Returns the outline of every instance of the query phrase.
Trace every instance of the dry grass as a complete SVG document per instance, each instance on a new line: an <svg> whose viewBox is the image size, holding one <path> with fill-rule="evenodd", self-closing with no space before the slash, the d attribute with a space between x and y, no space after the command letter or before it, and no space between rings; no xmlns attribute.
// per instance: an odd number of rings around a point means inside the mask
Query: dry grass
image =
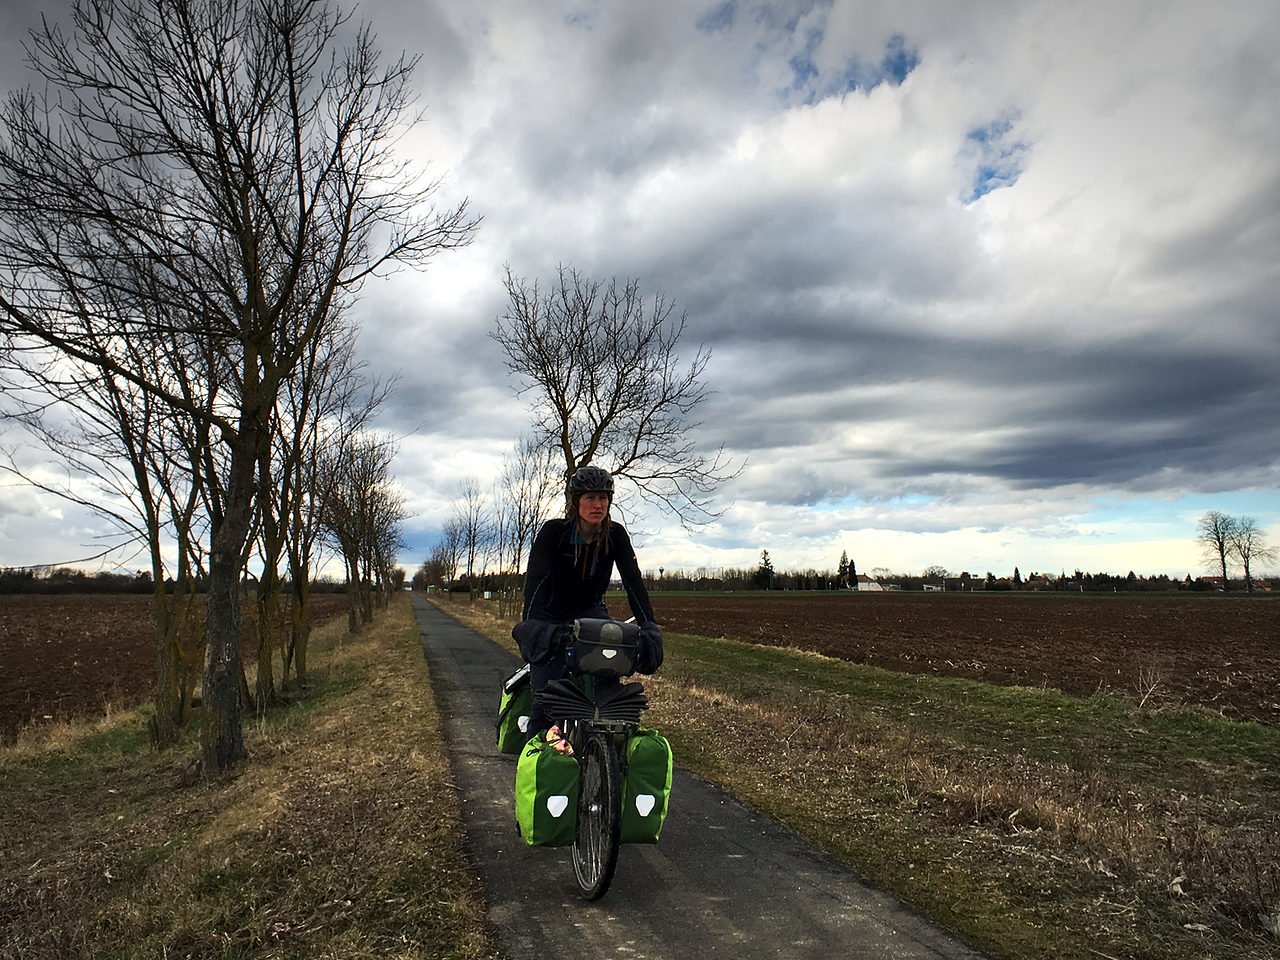
<svg viewBox="0 0 1280 960"><path fill-rule="evenodd" d="M1140 704L889 673L811 654L687 637L668 637L668 660L659 676L645 680L653 709L647 718L671 737L679 762L784 823L905 900L1004 957L1260 960L1277 956L1280 885L1280 732L1157 707L1158 669L1144 681ZM488 613L482 604L448 603L443 608L508 646L510 623Z"/></svg>
<svg viewBox="0 0 1280 960"><path fill-rule="evenodd" d="M0 954L7 958L216 957L492 957L484 935L482 895L462 861L458 815L429 682L409 604L403 597L360 638L345 638L338 623L317 632L313 642L314 682L292 704L246 727L250 761L237 779L183 784L197 752L195 736L180 750L157 755L148 747L144 712L118 713L101 723L52 727L25 735L16 747L0 751L6 801L0 812Z"/></svg>

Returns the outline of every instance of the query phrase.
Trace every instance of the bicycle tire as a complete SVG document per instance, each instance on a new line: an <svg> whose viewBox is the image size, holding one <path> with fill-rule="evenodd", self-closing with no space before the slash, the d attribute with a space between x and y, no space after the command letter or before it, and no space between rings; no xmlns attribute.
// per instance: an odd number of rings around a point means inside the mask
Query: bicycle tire
<svg viewBox="0 0 1280 960"><path fill-rule="evenodd" d="M621 788L620 761L612 736L604 733L591 733L582 751L577 828L572 848L572 857L575 875L581 895L589 901L597 900L607 892L615 872L619 848Z"/></svg>

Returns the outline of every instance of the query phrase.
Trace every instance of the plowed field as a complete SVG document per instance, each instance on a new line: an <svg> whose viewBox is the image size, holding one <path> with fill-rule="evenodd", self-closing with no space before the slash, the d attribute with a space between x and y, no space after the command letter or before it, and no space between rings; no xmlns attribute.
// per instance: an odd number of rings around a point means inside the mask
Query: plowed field
<svg viewBox="0 0 1280 960"><path fill-rule="evenodd" d="M1269 597L982 594L925 594L890 592L824 595L787 594L735 596L657 595L653 603L664 630L798 648L897 671L973 678L996 683L1051 687L1082 696L1102 692L1138 698L1151 692L1150 702L1200 705L1229 717L1280 726L1280 598Z"/></svg>
<svg viewBox="0 0 1280 960"><path fill-rule="evenodd" d="M35 720L101 716L107 704L132 705L150 696L153 679L154 638L150 595L109 595L77 594L69 595L0 595L0 743L11 743L21 727ZM318 624L345 613L345 596L322 593L313 598L313 622ZM256 642L248 638L241 639L247 649L256 650Z"/></svg>

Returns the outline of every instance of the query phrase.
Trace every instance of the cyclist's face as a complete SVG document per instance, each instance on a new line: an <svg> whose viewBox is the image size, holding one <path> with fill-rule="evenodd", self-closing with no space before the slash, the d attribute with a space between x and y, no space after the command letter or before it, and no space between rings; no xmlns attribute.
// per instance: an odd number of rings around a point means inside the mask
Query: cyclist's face
<svg viewBox="0 0 1280 960"><path fill-rule="evenodd" d="M609 508L609 497L607 493L599 491L590 491L585 493L580 497L578 505L578 514L583 521L593 526L598 526L604 520Z"/></svg>

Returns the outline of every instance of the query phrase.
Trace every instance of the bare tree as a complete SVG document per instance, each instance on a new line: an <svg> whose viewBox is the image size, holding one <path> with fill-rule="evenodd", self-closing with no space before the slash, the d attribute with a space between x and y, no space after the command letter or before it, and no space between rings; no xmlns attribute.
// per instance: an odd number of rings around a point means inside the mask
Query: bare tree
<svg viewBox="0 0 1280 960"><path fill-rule="evenodd" d="M709 506L713 489L736 474L721 448L710 458L698 453L692 438L694 412L708 396L701 379L711 354L704 346L697 347L686 366L677 351L687 320L661 292L645 299L636 280L595 282L562 265L554 288L547 293L506 271L509 312L498 319L492 336L505 353L507 368L518 380L517 395L532 394L536 442L562 455L566 479L579 466L593 461L632 481L643 498L671 512L685 523L707 522L716 516Z"/></svg>
<svg viewBox="0 0 1280 960"><path fill-rule="evenodd" d="M1252 567L1254 563L1263 563L1274 562L1277 556L1277 550L1267 545L1265 532L1259 527L1254 517L1235 517L1228 545L1231 552L1242 564L1245 583L1247 592L1253 592Z"/></svg>
<svg viewBox="0 0 1280 960"><path fill-rule="evenodd" d="M500 533L500 562L507 562L511 571L518 577L523 571L525 551L529 548L541 524L552 512L562 493L563 484L546 449L531 438L522 437L517 443L513 454L505 458L496 493L498 501L502 504Z"/></svg>
<svg viewBox="0 0 1280 960"><path fill-rule="evenodd" d="M206 770L230 771L245 759L240 715L239 592L261 463L272 438L271 420L282 385L364 279L388 263L423 264L434 252L466 242L474 226L461 205L438 215L425 204L436 185L416 179L395 158L393 139L409 118L406 86L413 64L403 59L382 67L368 27L358 28L314 0L255 0L210 4L184 0L76 0L71 36L49 25L33 34L30 58L48 93L17 92L5 103L0 151L0 333L62 353L194 417L206 417L226 456L206 460L222 467L211 519L203 708ZM227 399L212 412L130 357L123 344L160 335L199 338L222 358L219 371L228 375Z"/></svg>
<svg viewBox="0 0 1280 960"><path fill-rule="evenodd" d="M1229 589L1227 560L1236 533L1237 519L1220 511L1212 510L1204 514L1198 521L1198 532L1196 540L1201 546L1206 562L1214 564L1220 569L1224 590Z"/></svg>
<svg viewBox="0 0 1280 960"><path fill-rule="evenodd" d="M350 632L356 633L373 618L372 592L389 574L399 536L396 528L403 517L403 508L399 497L389 490L390 466L396 451L395 443L385 438L365 433L333 455L325 468L323 518L324 528L344 559L349 597L348 625Z"/></svg>
<svg viewBox="0 0 1280 960"><path fill-rule="evenodd" d="M493 519L488 498L475 477L468 477L460 483L458 496L454 501L452 522L459 534L460 560L467 580L470 596L474 599L477 579L482 579L487 570L496 542Z"/></svg>
<svg viewBox="0 0 1280 960"><path fill-rule="evenodd" d="M287 554L290 579L292 583L290 633L282 662L285 677L292 667L301 681L307 675L307 654L311 629L310 604L313 558L320 548L322 528L322 506L326 497L327 474L319 468L330 454L336 456L363 435L369 420L387 396L392 383L367 379L354 353L356 328L346 325L324 341L317 341L301 363L298 375L287 382L280 415L283 468L282 500L288 512Z"/></svg>
<svg viewBox="0 0 1280 960"><path fill-rule="evenodd" d="M408 515L403 498L389 483L383 483L372 498L370 534L366 544L364 573L366 580L373 583L380 608L388 609L392 593L403 580L403 570L398 578L395 563L397 554L406 547L401 531L401 525Z"/></svg>
<svg viewBox="0 0 1280 960"><path fill-rule="evenodd" d="M424 574L438 577L441 588L450 589L457 574L461 553L462 531L456 520L452 519L445 524L439 540L433 548L430 556L423 566Z"/></svg>
<svg viewBox="0 0 1280 960"><path fill-rule="evenodd" d="M205 522L199 475L209 441L207 425L165 406L133 384L105 375L71 359L61 358L55 362L28 364L20 371L39 396L59 398L57 420L47 417L48 409L18 400L12 418L44 445L51 457L64 463L69 477L87 478L92 488L82 495L71 483L54 486L23 474L12 457L0 466L38 487L90 510L114 524L122 537L108 549L130 547L144 551L150 559L155 627L155 712L151 721L154 740L161 748L174 742L188 715L199 652L196 576L203 563L198 535ZM182 368L193 358L171 348L159 352L154 341L135 340L126 345L138 364L150 363L171 373ZM200 392L205 409L212 409L218 379L204 376L186 378ZM169 568L163 547L166 538L176 547L176 568Z"/></svg>

